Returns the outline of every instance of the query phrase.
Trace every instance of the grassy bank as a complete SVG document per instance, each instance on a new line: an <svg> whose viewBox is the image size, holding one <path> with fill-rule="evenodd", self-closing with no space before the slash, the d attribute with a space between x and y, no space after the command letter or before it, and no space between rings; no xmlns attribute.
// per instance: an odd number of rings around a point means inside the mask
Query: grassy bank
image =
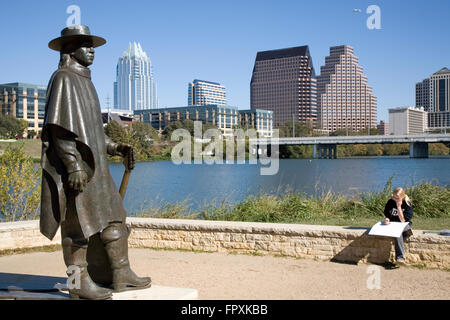
<svg viewBox="0 0 450 320"><path fill-rule="evenodd" d="M42 141L39 139L22 139L24 140L19 140L12 142L5 142L1 141L0 144L0 154L2 154L6 149L10 144L16 148L20 148L18 147L23 146L23 150L26 155L31 157L36 161L40 161L41 155L42 145Z"/></svg>
<svg viewBox="0 0 450 320"><path fill-rule="evenodd" d="M377 222L383 219L384 206L392 193L391 178L382 191L356 195L350 199L330 192L315 196L310 196L300 193L286 193L282 195L264 195L250 196L238 203L233 205L227 202L213 203L202 207L194 211L190 209L187 201L175 204L166 204L159 206L152 206L140 212L137 216L144 217L183 219L196 219L230 221L264 222L346 226L361 227L370 227ZM413 201L414 209L413 227L417 229L432 230L450 229L450 187L442 187L433 185L428 182L414 187L408 187L406 191Z"/></svg>

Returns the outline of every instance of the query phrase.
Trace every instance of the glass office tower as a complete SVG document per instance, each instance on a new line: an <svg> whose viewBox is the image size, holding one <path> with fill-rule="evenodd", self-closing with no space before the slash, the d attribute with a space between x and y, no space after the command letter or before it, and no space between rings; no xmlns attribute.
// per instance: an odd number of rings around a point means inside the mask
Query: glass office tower
<svg viewBox="0 0 450 320"><path fill-rule="evenodd" d="M158 107L158 100L156 83L154 79L151 61L143 50L139 43L134 42L129 44L128 50L123 53L118 62L116 72L117 79L114 85L114 108L117 109L133 111L138 110L150 109Z"/></svg>
<svg viewBox="0 0 450 320"><path fill-rule="evenodd" d="M430 96L429 121L429 125L430 129L446 129L446 130L450 128L450 70L447 68L443 68L438 71L434 73L430 76Z"/></svg>
<svg viewBox="0 0 450 320"><path fill-rule="evenodd" d="M192 82L188 84L188 106L197 105L227 105L226 94L225 86L215 82L200 80L197 79Z"/></svg>

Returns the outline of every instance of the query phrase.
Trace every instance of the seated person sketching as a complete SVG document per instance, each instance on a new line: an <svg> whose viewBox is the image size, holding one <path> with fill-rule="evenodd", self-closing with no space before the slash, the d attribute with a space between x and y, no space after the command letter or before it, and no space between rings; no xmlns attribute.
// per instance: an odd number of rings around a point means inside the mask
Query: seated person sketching
<svg viewBox="0 0 450 320"><path fill-rule="evenodd" d="M394 222L410 222L405 228L401 236L395 239L395 251L396 259L397 263L404 264L405 262L404 237L405 239L412 235L411 227L412 223L411 220L413 216L413 207L411 202L409 198L405 193L404 189L399 187L399 188L394 189L392 197L386 204L384 212L385 217L384 223L388 225L391 221Z"/></svg>

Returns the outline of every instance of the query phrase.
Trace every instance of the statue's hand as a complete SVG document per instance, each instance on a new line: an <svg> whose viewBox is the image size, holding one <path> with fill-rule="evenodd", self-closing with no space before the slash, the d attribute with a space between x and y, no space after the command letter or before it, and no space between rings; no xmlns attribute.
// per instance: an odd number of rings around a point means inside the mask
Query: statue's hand
<svg viewBox="0 0 450 320"><path fill-rule="evenodd" d="M68 177L68 181L69 187L77 191L81 192L86 186L88 182L88 176L86 172L82 170L83 171L78 171L70 173Z"/></svg>
<svg viewBox="0 0 450 320"><path fill-rule="evenodd" d="M124 163L126 167L127 170L130 171L134 169L135 165L135 152L132 146L128 144L125 144L119 143L116 149L117 153L124 158Z"/></svg>

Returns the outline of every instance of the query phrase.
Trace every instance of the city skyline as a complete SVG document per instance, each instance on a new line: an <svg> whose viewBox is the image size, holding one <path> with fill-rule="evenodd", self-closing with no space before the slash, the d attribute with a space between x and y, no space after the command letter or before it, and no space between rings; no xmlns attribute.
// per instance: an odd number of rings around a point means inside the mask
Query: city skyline
<svg viewBox="0 0 450 320"><path fill-rule="evenodd" d="M133 1L135 5L141 6L142 10L137 11L100 1L93 3L84 0L74 3L81 8L81 23L89 26L94 33L106 37L108 44L97 50L93 68L93 81L98 91L101 104L105 107L107 95L113 96L112 83L115 77L115 66L118 58L129 41L139 41L152 58L158 78L158 94L160 98L160 106L183 105L186 100L186 83L194 78L208 79L227 84L228 104L244 109L250 108L250 94L249 85L256 52L307 44L310 49L316 71L324 63L329 47L341 44L347 44L354 47L378 99L378 120L388 120L387 109L400 105L414 105L415 82L430 76L435 71L448 66L449 43L429 36L438 28L443 35L449 28L445 18L450 6L449 2L439 1L430 6L426 1L417 1L412 5L382 1L375 3L381 8L381 30L369 30L365 24L369 16L365 10L371 3L367 1L351 1L337 4L332 1L309 2L305 1L282 1L275 3L250 1L246 2L209 3L200 1L194 5L176 1L170 4ZM14 50L3 50L0 54L0 83L23 82L46 85L48 79L57 66L58 56L47 48L47 43L63 29L69 15L65 11L72 1L28 3L20 0L8 5L10 14L0 22L0 27L8 32L4 34L6 43L14 43ZM200 37L191 37L192 30L214 22L215 28L203 29ZM145 12L152 9L154 19L143 19ZM361 13L352 12L353 8L361 8ZM15 41L26 35L27 41ZM417 44L428 49L417 50ZM232 18L233 24L224 23ZM36 25L36 15L40 18Z"/></svg>

